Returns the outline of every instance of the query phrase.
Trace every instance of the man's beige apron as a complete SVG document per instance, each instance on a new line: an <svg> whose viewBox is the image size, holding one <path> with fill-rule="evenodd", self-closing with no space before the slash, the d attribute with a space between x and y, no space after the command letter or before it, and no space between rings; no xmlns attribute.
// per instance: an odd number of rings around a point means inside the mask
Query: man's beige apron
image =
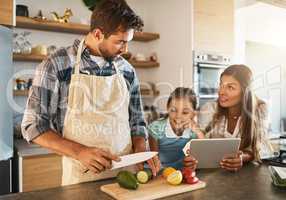
<svg viewBox="0 0 286 200"><path fill-rule="evenodd" d="M64 124L63 133L63 137L90 147L96 147L117 155L122 155L129 154L132 149L132 145L130 133L128 108L129 106L129 94L126 83L122 74L119 73L117 66L114 65L116 72L114 75L108 76L100 76L80 74L79 71L80 66L81 54L83 48L84 40L82 40L78 48L74 74L72 74L69 90L68 105ZM108 178L116 176L119 170L109 171L105 171L95 175L90 169L87 173L83 173L86 169L80 162L72 158L63 156L63 170L62 185L66 185Z"/></svg>

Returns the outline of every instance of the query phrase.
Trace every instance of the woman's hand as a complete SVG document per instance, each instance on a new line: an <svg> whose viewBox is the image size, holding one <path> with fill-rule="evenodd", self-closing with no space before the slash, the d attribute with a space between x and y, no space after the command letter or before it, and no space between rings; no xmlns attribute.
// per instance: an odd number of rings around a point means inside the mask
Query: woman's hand
<svg viewBox="0 0 286 200"><path fill-rule="evenodd" d="M242 168L243 164L243 152L241 151L239 151L236 155L232 156L228 156L224 157L220 163L221 167L221 168L225 169L229 171L235 171L233 172L237 171Z"/></svg>
<svg viewBox="0 0 286 200"><path fill-rule="evenodd" d="M191 168L193 170L195 170L197 166L198 161L192 156L190 155L186 156L185 155L183 162L184 167Z"/></svg>

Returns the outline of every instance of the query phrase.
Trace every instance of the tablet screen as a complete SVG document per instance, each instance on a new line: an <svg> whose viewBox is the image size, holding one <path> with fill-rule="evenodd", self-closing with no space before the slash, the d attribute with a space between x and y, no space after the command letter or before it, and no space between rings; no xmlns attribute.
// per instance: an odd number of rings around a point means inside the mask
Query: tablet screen
<svg viewBox="0 0 286 200"><path fill-rule="evenodd" d="M241 139L239 138L215 138L211 139L194 139L190 141L190 151L191 155L195 157L198 161L198 165L197 168L219 168L220 166L220 162L225 156L234 155L239 151L239 147Z"/></svg>

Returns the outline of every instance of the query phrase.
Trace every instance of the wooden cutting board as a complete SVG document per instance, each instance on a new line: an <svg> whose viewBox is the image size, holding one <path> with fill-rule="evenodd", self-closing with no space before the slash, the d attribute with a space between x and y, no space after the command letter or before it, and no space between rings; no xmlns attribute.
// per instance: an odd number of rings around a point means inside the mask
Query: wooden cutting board
<svg viewBox="0 0 286 200"><path fill-rule="evenodd" d="M137 190L131 190L125 189L119 186L118 183L109 184L101 186L101 190L114 198L118 200L151 200L160 198L173 195L191 191L203 188L207 185L206 184L205 182L200 181L197 183L192 185L188 184L184 184L176 185L176 186L168 184L166 180L162 177L159 177L155 179L150 181L146 184L140 184Z"/></svg>

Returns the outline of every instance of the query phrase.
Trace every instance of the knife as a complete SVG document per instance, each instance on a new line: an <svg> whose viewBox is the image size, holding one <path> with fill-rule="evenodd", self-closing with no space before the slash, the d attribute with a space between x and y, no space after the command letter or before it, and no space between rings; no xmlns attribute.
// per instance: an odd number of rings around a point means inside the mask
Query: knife
<svg viewBox="0 0 286 200"><path fill-rule="evenodd" d="M121 159L121 161L117 162L116 161L112 161L112 166L111 170L112 170L128 166L132 165L146 161L150 159L158 154L158 152L150 151L146 152L142 152L136 153L125 155L120 157Z"/></svg>

